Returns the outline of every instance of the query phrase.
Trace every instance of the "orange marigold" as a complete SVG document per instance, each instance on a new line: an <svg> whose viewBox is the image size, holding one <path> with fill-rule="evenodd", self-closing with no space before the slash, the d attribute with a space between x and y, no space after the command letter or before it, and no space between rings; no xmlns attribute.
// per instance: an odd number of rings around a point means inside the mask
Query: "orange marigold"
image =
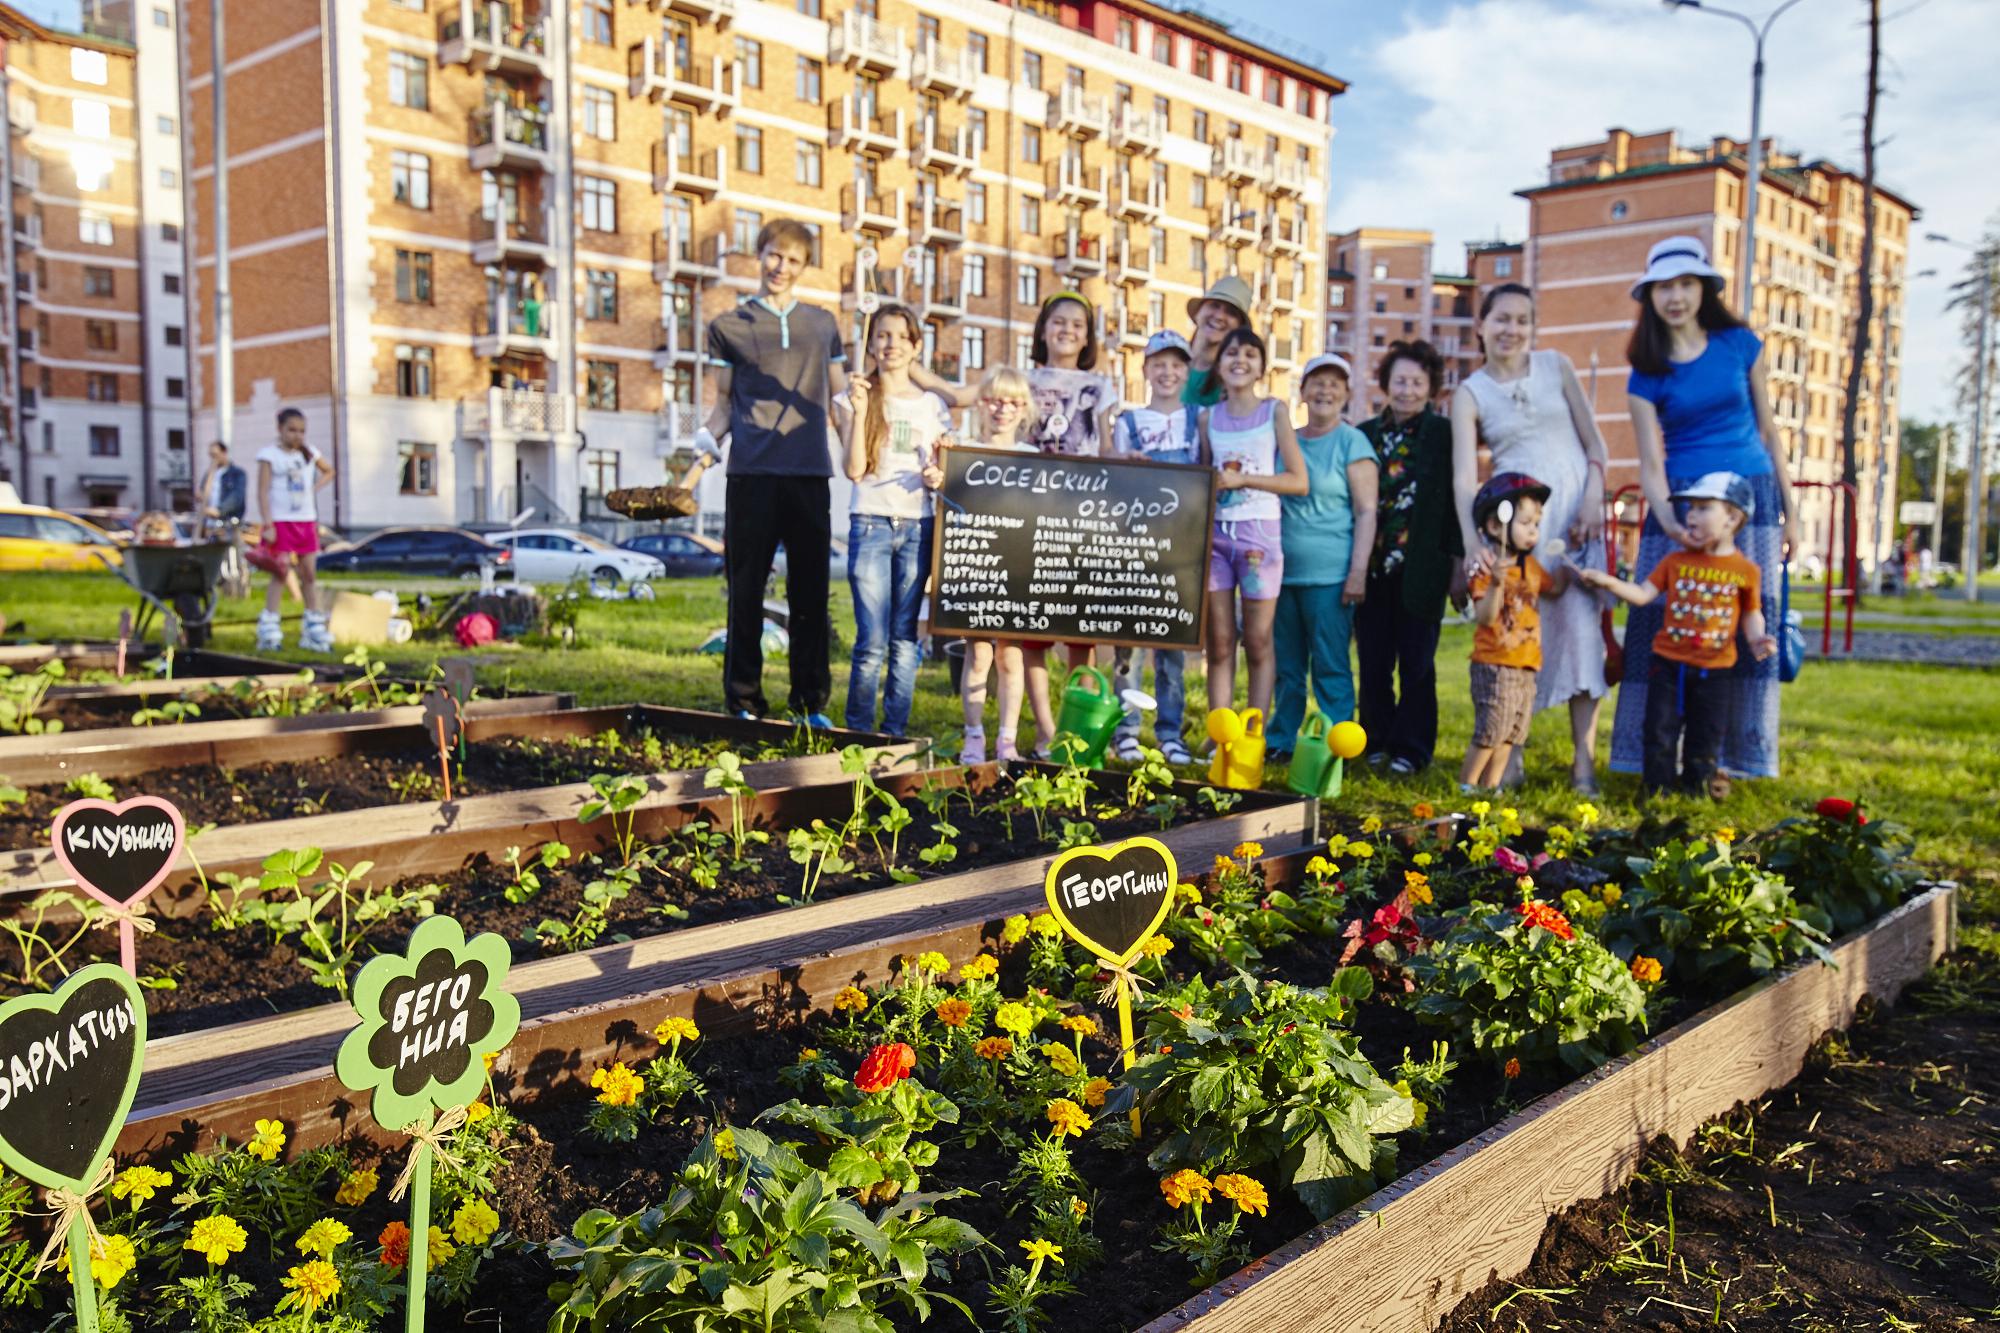
<svg viewBox="0 0 2000 1333"><path fill-rule="evenodd" d="M380 1262L385 1266L399 1270L407 1264L410 1238L409 1228L405 1222L397 1220L388 1223L377 1238L381 1247Z"/></svg>
<svg viewBox="0 0 2000 1333"><path fill-rule="evenodd" d="M1653 984L1661 981L1663 970L1660 961L1651 957L1642 955L1634 957L1629 967L1634 979L1643 984Z"/></svg>
<svg viewBox="0 0 2000 1333"><path fill-rule="evenodd" d="M1510 1080L1518 1078L1523 1070L1519 1058L1510 1057L1506 1062L1503 1068L1503 1076Z"/></svg>
<svg viewBox="0 0 2000 1333"><path fill-rule="evenodd" d="M1163 1196L1170 1207L1177 1209L1188 1206L1191 1202L1198 1206L1210 1202L1212 1195L1212 1183L1194 1170L1181 1169L1161 1179L1160 1188Z"/></svg>
<svg viewBox="0 0 2000 1333"><path fill-rule="evenodd" d="M962 1027L971 1018L972 1006L968 1001L958 998L951 998L940 1003L935 1010L936 1017L946 1026L954 1028Z"/></svg>
<svg viewBox="0 0 2000 1333"><path fill-rule="evenodd" d="M1412 816L1420 820L1427 820L1434 817L1435 811L1431 803L1421 801L1412 805Z"/></svg>
<svg viewBox="0 0 2000 1333"><path fill-rule="evenodd" d="M1563 940L1574 940L1575 933L1571 924L1561 911L1549 904L1533 899L1517 904L1516 909L1523 919L1523 923L1530 928L1539 927Z"/></svg>
<svg viewBox="0 0 2000 1333"><path fill-rule="evenodd" d="M1013 1052L1013 1043L1010 1038L998 1036L990 1036L978 1041L974 1051L980 1058L991 1061L998 1061L1006 1058Z"/></svg>

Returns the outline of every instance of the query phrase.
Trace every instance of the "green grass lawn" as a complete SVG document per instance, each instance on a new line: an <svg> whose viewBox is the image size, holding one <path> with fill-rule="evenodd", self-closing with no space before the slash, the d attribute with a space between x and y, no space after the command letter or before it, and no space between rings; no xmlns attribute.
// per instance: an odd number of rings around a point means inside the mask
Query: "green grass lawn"
<svg viewBox="0 0 2000 1333"><path fill-rule="evenodd" d="M2000 881L2000 743L2000 680L1992 673L1922 666L1814 661L1784 695L1781 779L1744 783L1720 809L1678 798L1663 804L1711 826L1762 827L1828 794L1863 797L1879 815L1896 818L1919 831L1924 859L1942 875ZM498 644L476 653L482 684L573 692L583 704L646 702L712 709L721 707L720 659L693 651L724 619L719 580L663 580L654 603L591 602L582 610L579 644L567 649ZM1352 775L1339 807L1345 812L1399 817L1420 800L1445 810L1464 806L1453 780L1472 722L1464 675L1470 631L1455 624L1447 626L1440 652L1442 730L1439 763L1416 779L1395 782L1364 770ZM108 637L131 594L112 576L35 574L0 579L0 606L14 635ZM1527 818L1564 819L1577 802L1568 785L1567 716L1554 709L1536 719L1528 749L1527 782L1510 798ZM960 714L941 661L931 661L921 670L912 728L955 749ZM216 648L251 651L257 601L227 601L217 614ZM846 587L838 585L832 609L837 641L832 717L839 721L846 682L845 651L852 625ZM463 652L449 639L379 650L397 671L420 672L434 659ZM1597 803L1611 820L1635 819L1636 779L1614 774ZM786 697L784 661L767 663L767 693L776 704ZM1203 707L1200 680L1190 680L1190 730L1198 733ZM1608 753L1611 708L1600 721L1601 753ZM1945 614L1966 604L1929 602ZM382 579L351 584L372 589Z"/></svg>

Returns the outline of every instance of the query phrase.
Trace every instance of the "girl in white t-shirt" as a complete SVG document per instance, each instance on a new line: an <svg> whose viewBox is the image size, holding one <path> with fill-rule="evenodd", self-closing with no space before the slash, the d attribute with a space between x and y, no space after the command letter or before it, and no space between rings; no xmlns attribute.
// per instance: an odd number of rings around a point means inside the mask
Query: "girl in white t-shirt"
<svg viewBox="0 0 2000 1333"><path fill-rule="evenodd" d="M871 360L866 375L849 377L847 393L834 399L836 421L845 454L845 473L853 484L848 545L848 568L856 625L845 718L848 729L876 731L876 698L886 656L888 671L879 730L901 736L907 728L919 660L918 621L930 564L931 530L929 493L942 479L936 451L952 430L947 402L911 383L910 370L921 348L921 326L912 310L900 304L884 304L870 317L867 342Z"/></svg>
<svg viewBox="0 0 2000 1333"><path fill-rule="evenodd" d="M306 416L296 408L285 408L278 415L279 442L263 447L256 456L256 491L264 532L265 567L271 571L264 608L257 622L256 647L266 652L283 646L280 610L287 577L295 568L305 609L299 645L310 652L328 652L333 646L325 613L317 608L315 569L318 550L316 492L331 482L335 470L320 453L306 443Z"/></svg>

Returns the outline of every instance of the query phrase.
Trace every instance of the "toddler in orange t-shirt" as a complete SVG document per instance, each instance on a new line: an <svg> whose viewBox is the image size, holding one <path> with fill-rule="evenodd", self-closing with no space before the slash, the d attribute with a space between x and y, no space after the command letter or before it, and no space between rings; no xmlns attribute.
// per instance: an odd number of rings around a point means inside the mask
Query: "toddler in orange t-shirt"
<svg viewBox="0 0 2000 1333"><path fill-rule="evenodd" d="M1566 567L1548 571L1530 553L1540 540L1541 517L1550 489L1524 473L1500 472L1482 486L1472 505L1475 524L1493 546L1470 557L1468 590L1474 604L1475 626L1470 672L1475 726L1460 778L1461 791L1499 786L1515 750L1526 740L1533 712L1541 657L1539 597L1561 595L1571 578Z"/></svg>
<svg viewBox="0 0 2000 1333"><path fill-rule="evenodd" d="M1776 652L1777 640L1767 633L1761 606L1761 572L1757 564L1738 552L1733 538L1755 510L1750 484L1736 474L1716 471L1672 495L1689 506L1683 523L1698 549L1675 551L1660 561L1643 583L1634 584L1597 570L1580 570L1582 580L1638 607L1665 597L1663 621L1652 642L1654 669L1648 685L1644 736L1643 787L1649 792L1679 788L1720 798L1728 794L1728 780L1718 772L1718 758L1726 720L1726 679L1736 660L1739 625L1759 661Z"/></svg>

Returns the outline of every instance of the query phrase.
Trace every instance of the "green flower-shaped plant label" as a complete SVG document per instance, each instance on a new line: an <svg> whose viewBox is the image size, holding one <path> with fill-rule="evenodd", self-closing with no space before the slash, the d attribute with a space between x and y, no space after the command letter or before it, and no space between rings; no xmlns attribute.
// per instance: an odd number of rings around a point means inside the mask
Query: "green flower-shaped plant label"
<svg viewBox="0 0 2000 1333"><path fill-rule="evenodd" d="M371 1113L383 1128L398 1132L438 1110L467 1105L484 1089L483 1056L503 1050L519 1028L519 1002L502 988L511 957L505 938L488 932L467 940L458 921L446 916L433 916L416 927L405 955L380 955L368 962L356 979L352 1001L362 1023L341 1043L335 1070L345 1086L356 1092L373 1091Z"/></svg>

